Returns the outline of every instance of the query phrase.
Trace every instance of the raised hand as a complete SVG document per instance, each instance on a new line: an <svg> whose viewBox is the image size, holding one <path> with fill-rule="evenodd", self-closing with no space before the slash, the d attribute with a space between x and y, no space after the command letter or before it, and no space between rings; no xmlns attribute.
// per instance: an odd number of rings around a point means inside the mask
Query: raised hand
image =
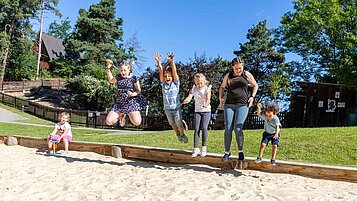
<svg viewBox="0 0 357 201"><path fill-rule="evenodd" d="M113 64L113 61L109 59L106 59L106 68L109 69L110 69Z"/></svg>
<svg viewBox="0 0 357 201"><path fill-rule="evenodd" d="M174 58L174 54L172 52L168 52L167 55L167 59L169 60L173 60Z"/></svg>
<svg viewBox="0 0 357 201"><path fill-rule="evenodd" d="M161 55L158 53L154 53L153 57L157 62L161 62Z"/></svg>
<svg viewBox="0 0 357 201"><path fill-rule="evenodd" d="M257 106L258 108L262 108L262 103L258 103Z"/></svg>

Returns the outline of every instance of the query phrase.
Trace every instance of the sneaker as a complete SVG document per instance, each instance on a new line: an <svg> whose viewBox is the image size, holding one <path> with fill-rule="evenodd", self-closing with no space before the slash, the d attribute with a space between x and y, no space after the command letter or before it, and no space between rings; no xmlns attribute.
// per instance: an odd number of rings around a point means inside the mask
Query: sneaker
<svg viewBox="0 0 357 201"><path fill-rule="evenodd" d="M188 139L186 135L184 133L181 137L184 143L188 143Z"/></svg>
<svg viewBox="0 0 357 201"><path fill-rule="evenodd" d="M238 160L242 160L240 161L244 160L244 153L243 152L239 152L238 155Z"/></svg>
<svg viewBox="0 0 357 201"><path fill-rule="evenodd" d="M192 153L191 157L196 157L200 152L199 148L194 148Z"/></svg>
<svg viewBox="0 0 357 201"><path fill-rule="evenodd" d="M223 157L222 156L222 160L223 162L227 162L229 158L229 155L230 157L231 153L225 153Z"/></svg>
<svg viewBox="0 0 357 201"><path fill-rule="evenodd" d="M270 163L274 166L276 166L276 162L275 159L271 159Z"/></svg>
<svg viewBox="0 0 357 201"><path fill-rule="evenodd" d="M182 121L183 125L185 130L188 130L188 126L186 122L183 120Z"/></svg>
<svg viewBox="0 0 357 201"><path fill-rule="evenodd" d="M126 123L126 114L123 114L119 119L119 123L121 127L124 127Z"/></svg>
<svg viewBox="0 0 357 201"><path fill-rule="evenodd" d="M68 155L68 151L63 151L65 152L62 152L61 156L67 156Z"/></svg>
<svg viewBox="0 0 357 201"><path fill-rule="evenodd" d="M54 155L54 154L53 150L51 150L47 153L50 155Z"/></svg>
<svg viewBox="0 0 357 201"><path fill-rule="evenodd" d="M262 158L258 157L257 158L257 159L253 162L258 163L262 162Z"/></svg>
<svg viewBox="0 0 357 201"><path fill-rule="evenodd" d="M204 157L207 155L207 150L206 146L202 146L202 149L200 154L203 158Z"/></svg>
<svg viewBox="0 0 357 201"><path fill-rule="evenodd" d="M176 134L177 137L180 142L184 141L183 140L182 137L178 134Z"/></svg>

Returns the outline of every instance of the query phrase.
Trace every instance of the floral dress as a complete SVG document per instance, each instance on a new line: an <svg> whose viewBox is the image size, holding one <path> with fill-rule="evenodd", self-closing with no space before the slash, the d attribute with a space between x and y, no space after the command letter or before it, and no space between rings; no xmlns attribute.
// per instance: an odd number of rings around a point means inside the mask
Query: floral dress
<svg viewBox="0 0 357 201"><path fill-rule="evenodd" d="M117 86L117 92L115 102L114 102L112 111L117 112L123 113L127 114L134 111L138 111L146 108L147 104L147 100L144 96L140 94L136 96L129 97L127 93L129 91L133 92L135 91L134 82L135 84L138 80L139 79L135 76L131 76L127 78L123 78L119 73L117 76L116 74Z"/></svg>

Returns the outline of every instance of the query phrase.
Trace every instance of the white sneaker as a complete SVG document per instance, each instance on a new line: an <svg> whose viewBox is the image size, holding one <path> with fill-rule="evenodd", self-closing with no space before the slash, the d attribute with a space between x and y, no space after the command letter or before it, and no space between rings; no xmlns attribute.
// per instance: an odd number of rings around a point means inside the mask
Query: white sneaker
<svg viewBox="0 0 357 201"><path fill-rule="evenodd" d="M124 127L126 123L126 114L123 114L119 119L119 123L121 127Z"/></svg>
<svg viewBox="0 0 357 201"><path fill-rule="evenodd" d="M199 148L194 148L192 153L191 157L196 157L200 152Z"/></svg>
<svg viewBox="0 0 357 201"><path fill-rule="evenodd" d="M203 158L204 157L207 155L207 150L206 146L202 146L202 149L200 154Z"/></svg>

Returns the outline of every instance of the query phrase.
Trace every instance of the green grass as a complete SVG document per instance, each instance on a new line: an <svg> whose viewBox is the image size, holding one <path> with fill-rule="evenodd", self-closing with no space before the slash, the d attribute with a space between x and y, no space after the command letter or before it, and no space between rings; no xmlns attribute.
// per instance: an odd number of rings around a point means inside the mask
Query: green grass
<svg viewBox="0 0 357 201"><path fill-rule="evenodd" d="M335 127L331 128L286 128L281 131L280 147L278 153L277 159L280 160L294 161L308 163L343 166L357 167L357 127ZM105 130L101 131L76 128L73 128L74 140L78 141L97 142L102 142L122 144L131 144L167 148L189 150L193 149L193 130L187 131L189 144L179 143L173 131L158 131L151 134L125 135L104 135L113 131ZM52 128L35 126L10 124L11 123L0 123L0 135L15 135L37 137L46 137L52 130ZM259 150L261 137L263 130L245 130L245 143L244 147L246 156L256 157ZM222 154L224 149L223 135L224 131L221 130L209 131L209 137L207 145L209 152ZM269 159L271 154L271 146L268 146L263 157ZM237 145L233 136L232 147L232 153L237 154Z"/></svg>
<svg viewBox="0 0 357 201"><path fill-rule="evenodd" d="M295 161L309 163L357 167L357 127L332 127L328 128L283 128L281 132L280 146L277 158L279 160ZM131 144L167 148L189 150L193 149L193 131L191 130L186 133L189 138L189 144L179 143L173 131L158 131L152 134L124 135L105 135L114 132L111 130L90 130L77 127L72 129L75 141L102 142L124 144ZM45 127L13 124L9 123L0 123L0 135L13 135L37 137L45 138L52 130L52 127ZM261 137L263 130L245 130L245 143L244 147L246 156L256 157L259 150ZM209 153L223 153L224 147L223 137L224 131L220 130L209 131L209 137L207 145ZM0 107L21 115L28 119L19 121L20 122L49 125L54 126L53 122L44 120L37 117L0 103ZM269 159L271 154L271 146L267 146L263 157ZM234 135L232 145L232 153L237 154L237 147Z"/></svg>

